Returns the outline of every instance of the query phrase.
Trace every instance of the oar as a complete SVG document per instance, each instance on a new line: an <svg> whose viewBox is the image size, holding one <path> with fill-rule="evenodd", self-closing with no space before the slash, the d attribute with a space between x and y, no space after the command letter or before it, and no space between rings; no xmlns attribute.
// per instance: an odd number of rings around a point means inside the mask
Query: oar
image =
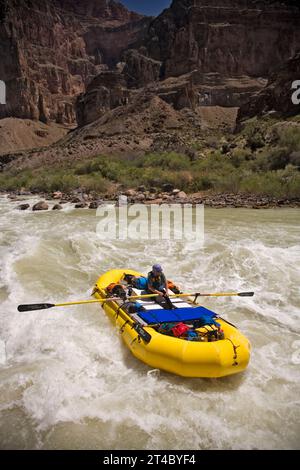
<svg viewBox="0 0 300 470"><path fill-rule="evenodd" d="M254 296L254 292L247 292L235 293L231 292L229 293L189 293L171 294L167 296L171 298L184 297L214 296L216 297L223 296L233 296L250 297ZM128 299L134 299L147 298L156 297L160 294L146 294L148 295L130 296L129 295ZM110 299L105 299L108 300L112 300Z"/></svg>
<svg viewBox="0 0 300 470"><path fill-rule="evenodd" d="M110 302L108 301L124 300L118 297L109 298L92 300L79 301L63 303L55 304L46 303L38 304L18 305L18 311L21 312L31 311L38 310L47 309L55 307L60 307L77 305ZM189 297L209 296L213 296L217 297L222 296L235 296L248 297L254 296L254 292L244 292L240 293L190 293L172 294L168 296L173 298L182 297ZM159 295L157 294L146 294L148 295L129 296L128 300L156 297Z"/></svg>
<svg viewBox="0 0 300 470"><path fill-rule="evenodd" d="M103 299L91 300L79 301L56 304L52 304L48 303L37 304L19 305L18 307L18 311L21 312L31 311L38 310L47 309L55 307L61 307L77 305L88 304L105 302L113 300L120 300L122 299L112 298L108 299Z"/></svg>
<svg viewBox="0 0 300 470"><path fill-rule="evenodd" d="M250 297L254 296L254 292L246 292L236 293L230 292L232 293L189 293L171 294L167 296L170 298L190 297L209 296L214 297L229 296L233 296ZM147 298L156 297L160 294L146 294L148 295L130 296L129 295L128 299L136 299Z"/></svg>
<svg viewBox="0 0 300 470"><path fill-rule="evenodd" d="M19 305L18 307L18 311L21 312L32 311L52 308L55 307L61 307L78 305L98 303L102 303L119 300L124 300L124 299L117 297L113 297L109 298L105 298L93 300L89 300L69 302L65 303L53 304L48 303L36 304ZM158 295L156 294L150 294L152 295L136 296L132 296L128 297L128 300L142 298L150 297L154 297Z"/></svg>
<svg viewBox="0 0 300 470"><path fill-rule="evenodd" d="M90 300L71 302L56 304L44 303L40 304L18 305L18 312L23 312L39 310L47 309L55 307L62 307L69 306L86 304L99 303L118 300L124 300L120 298L108 298L104 299ZM126 318L126 320L146 343L149 343L152 338L150 334L140 325L136 322L131 319ZM119 315L121 315L121 311L119 311Z"/></svg>
<svg viewBox="0 0 300 470"><path fill-rule="evenodd" d="M232 293L190 293L178 294L170 295L170 297L178 297L195 296L199 297L200 296L213 296L217 297L224 296L233 296L250 297L254 296L254 292L250 292L234 293L230 292Z"/></svg>

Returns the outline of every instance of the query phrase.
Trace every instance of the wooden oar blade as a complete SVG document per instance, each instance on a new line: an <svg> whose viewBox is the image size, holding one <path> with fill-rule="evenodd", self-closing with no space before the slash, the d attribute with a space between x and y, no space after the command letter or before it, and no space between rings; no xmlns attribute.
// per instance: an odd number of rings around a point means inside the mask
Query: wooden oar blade
<svg viewBox="0 0 300 470"><path fill-rule="evenodd" d="M245 297L249 296L250 297L254 296L254 292L245 292L241 293L238 293L238 296Z"/></svg>
<svg viewBox="0 0 300 470"><path fill-rule="evenodd" d="M54 305L56 304L49 304L46 303L42 304L36 304L24 305L20 305L18 306L18 310L19 312L23 312L39 310L48 309L56 306Z"/></svg>

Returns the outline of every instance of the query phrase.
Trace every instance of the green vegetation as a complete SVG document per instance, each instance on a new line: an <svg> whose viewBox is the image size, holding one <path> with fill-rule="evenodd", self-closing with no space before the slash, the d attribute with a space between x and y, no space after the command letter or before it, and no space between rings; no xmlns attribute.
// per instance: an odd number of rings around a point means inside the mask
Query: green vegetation
<svg viewBox="0 0 300 470"><path fill-rule="evenodd" d="M97 175L107 180L120 183L127 188L143 185L149 188L153 186L160 189L164 183L169 183L181 187L187 187L192 178L191 172L191 163L189 157L171 152L172 153L154 154L148 154L144 156L134 157L113 157L101 156L77 166L75 169L75 175L91 175L94 177Z"/></svg>
<svg viewBox="0 0 300 470"><path fill-rule="evenodd" d="M52 192L57 191L68 192L76 189L81 188L88 192L94 191L100 193L108 191L110 183L99 175L89 175L77 176L73 169L54 168L44 168L32 171L29 170L25 170L21 172L11 171L0 174L0 188L4 190L12 190L24 188L34 192Z"/></svg>
<svg viewBox="0 0 300 470"><path fill-rule="evenodd" d="M101 156L64 168L52 167L19 172L13 170L0 174L0 187L8 190L24 188L41 192L50 192L58 190L65 192L80 188L87 192L105 193L115 188L116 183L121 184L123 188L135 188L142 185L149 189L153 187L160 191L166 182L186 192L193 192L210 190L217 192L244 192L281 198L300 198L300 132L298 122L288 122L284 125L277 125L276 121L251 119L242 131L229 142L211 137L206 141L206 148L203 144L197 157L173 152L163 153L150 153L143 156ZM197 143L193 142L192 147L197 149Z"/></svg>

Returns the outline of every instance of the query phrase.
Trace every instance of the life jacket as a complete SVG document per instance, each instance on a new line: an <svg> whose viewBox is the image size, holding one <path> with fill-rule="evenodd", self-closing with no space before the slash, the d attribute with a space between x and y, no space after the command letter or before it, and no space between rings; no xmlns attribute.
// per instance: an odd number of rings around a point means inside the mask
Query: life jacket
<svg viewBox="0 0 300 470"><path fill-rule="evenodd" d="M126 293L124 287L120 284L115 283L111 283L106 289L106 292L111 296L120 297L124 299L126 299Z"/></svg>
<svg viewBox="0 0 300 470"><path fill-rule="evenodd" d="M165 276L163 273L159 273L156 277L153 272L154 271L152 271L148 273L148 284L151 283L151 287L152 287L155 289L159 289L166 281Z"/></svg>
<svg viewBox="0 0 300 470"><path fill-rule="evenodd" d="M180 291L177 286L173 283L174 282L169 280L168 279L167 284L168 289L172 291L173 293L178 294L180 293Z"/></svg>

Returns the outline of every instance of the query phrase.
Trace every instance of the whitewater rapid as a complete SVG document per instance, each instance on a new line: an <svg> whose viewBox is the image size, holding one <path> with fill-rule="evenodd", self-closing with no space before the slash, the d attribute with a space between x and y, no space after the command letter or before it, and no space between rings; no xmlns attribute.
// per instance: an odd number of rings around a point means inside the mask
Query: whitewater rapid
<svg viewBox="0 0 300 470"><path fill-rule="evenodd" d="M300 449L300 327L299 323L300 287L299 209L250 210L246 209L205 209L205 245L203 249L193 242L175 242L101 241L96 233L97 218L94 210L75 210L67 205L63 211L33 212L16 210L19 203L0 196L0 449L274 449ZM89 298L93 286L99 275L113 268L126 267L146 273L154 262L162 264L168 277L185 289L210 292L227 291L256 291L253 298L203 298L203 305L217 312L239 327L252 343L251 361L247 370L240 375L219 379L187 379L150 369L132 356L100 307L95 305L53 309L19 314L16 306L21 303L56 302Z"/></svg>

